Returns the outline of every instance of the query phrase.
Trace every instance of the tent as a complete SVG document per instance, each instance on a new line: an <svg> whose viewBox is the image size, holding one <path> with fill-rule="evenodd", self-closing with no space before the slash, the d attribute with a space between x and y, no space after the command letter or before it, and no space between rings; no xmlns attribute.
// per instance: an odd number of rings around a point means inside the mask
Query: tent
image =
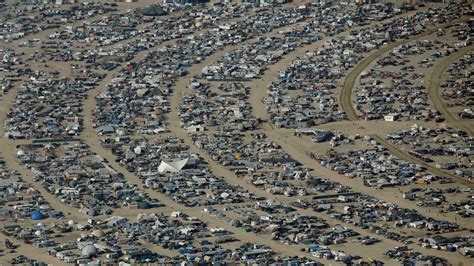
<svg viewBox="0 0 474 266"><path fill-rule="evenodd" d="M188 162L188 158L185 159L173 162L168 162L162 161L159 166L158 168L158 172L161 173L165 173L169 172L176 173L180 171L186 164Z"/></svg>
<svg viewBox="0 0 474 266"><path fill-rule="evenodd" d="M97 248L93 245L86 245L81 251L82 256L89 258L92 257L96 256L98 252Z"/></svg>
<svg viewBox="0 0 474 266"><path fill-rule="evenodd" d="M44 219L44 215L39 211L33 211L31 215L32 220L40 220Z"/></svg>
<svg viewBox="0 0 474 266"><path fill-rule="evenodd" d="M25 155L25 152L21 149L20 148L17 152L17 157L20 157Z"/></svg>

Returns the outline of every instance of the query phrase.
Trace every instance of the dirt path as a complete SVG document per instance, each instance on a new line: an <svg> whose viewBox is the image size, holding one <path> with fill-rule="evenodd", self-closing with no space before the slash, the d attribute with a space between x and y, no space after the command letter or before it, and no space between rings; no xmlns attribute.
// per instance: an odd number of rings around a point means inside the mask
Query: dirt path
<svg viewBox="0 0 474 266"><path fill-rule="evenodd" d="M442 90L440 86L443 79L445 75L444 75L449 66L455 62L464 55L469 52L474 51L474 45L471 45L463 48L447 57L445 57L437 63L434 67L430 76L428 80L427 88L429 96L434 108L441 113L448 123L457 128L461 130L466 132L469 136L473 136L473 131L472 124L467 124L473 121L462 121L454 114L448 109L442 97Z"/></svg>
<svg viewBox="0 0 474 266"><path fill-rule="evenodd" d="M440 169L419 159L409 155L401 150L396 146L387 141L387 140L379 135L374 134L369 136L386 148L392 154L402 159L422 166L426 168L430 172L435 175L442 176L447 178L451 178L453 181L471 188L474 188L474 182L463 178L461 178L456 175L446 171Z"/></svg>
<svg viewBox="0 0 474 266"><path fill-rule="evenodd" d="M430 29L419 35L384 46L372 53L360 62L357 66L352 69L346 77L340 96L340 101L341 107L346 113L350 121L360 120L355 109L352 96L353 90L360 74L362 72L371 64L381 56L386 53L399 46L431 34L435 32L440 28L446 28L459 23L468 21L470 18L464 18ZM375 134L370 136L373 138L383 146L389 150L392 154L405 160L413 163L421 165L427 168L429 172L443 177L450 178L454 181L474 189L474 183L466 179L457 176L453 174L439 169L431 165L426 163L419 159L409 155L387 141L383 137Z"/></svg>
<svg viewBox="0 0 474 266"><path fill-rule="evenodd" d="M271 82L273 81L280 71L282 71L291 64L292 61L299 57L304 56L307 51L315 51L326 42L333 39L337 39L347 35L348 31L344 31L334 36L325 37L314 43L302 46L284 56L281 60L274 64L269 66L264 75L258 79L243 83L252 88L251 92L250 103L252 107L254 116L263 119L267 119L270 117L268 112L266 111L266 107L263 103L263 99L267 94L267 89ZM414 14L416 12L412 11L394 17L387 20L396 19L402 17L406 17ZM373 26L373 24L351 28L350 30L357 30L367 28ZM374 23L380 23L379 21Z"/></svg>
<svg viewBox="0 0 474 266"><path fill-rule="evenodd" d="M459 23L469 21L468 17L463 19L457 20L428 30L418 35L386 45L372 53L366 57L353 68L346 76L342 90L340 96L340 101L341 107L346 113L349 119L350 120L355 121L359 119L357 112L354 107L355 102L353 102L352 93L355 85L359 77L360 73L364 71L367 67L375 61L381 56L386 53L401 45L417 40L434 33L441 28L446 28Z"/></svg>
<svg viewBox="0 0 474 266"><path fill-rule="evenodd" d="M66 215L67 219L75 219L80 217L85 218L82 214L68 205L61 202L54 196L49 193L37 182L33 182L32 178L33 176L31 172L19 164L15 157L16 151L15 145L19 144L4 138L4 125L6 114L10 109L18 92L18 87L10 91L1 98L0 99L0 148L0 159L3 159L11 170L17 170L25 181L30 183L55 210L63 212ZM0 244L0 249L4 249L5 256L1 257L0 261L5 262L20 255L24 255L32 259L45 262L50 265L62 265L63 263L55 257L49 256L45 250L32 245L28 245L18 240L6 236L0 233L0 242L4 242L8 238L14 245L19 245L15 253L9 253L4 244Z"/></svg>
<svg viewBox="0 0 474 266"><path fill-rule="evenodd" d="M28 40L38 39L43 40L47 39L50 35L58 31L59 31L68 26L75 27L81 26L85 23L89 23L100 18L102 16L108 15L114 12L108 12L110 13L106 13L99 15L94 16L87 19L64 24L62 25L58 28L52 28L39 32L28 35L25 36L19 39L12 41L8 43L2 42L0 45L0 47L10 48L15 49L22 48L18 46L24 42Z"/></svg>
<svg viewBox="0 0 474 266"><path fill-rule="evenodd" d="M388 202L396 202L398 206L410 209L415 209L423 215L434 218L438 220L446 220L457 223L464 227L473 228L471 219L457 219L451 215L445 216L439 213L434 209L420 208L414 203L403 199L401 193L393 191L378 190L364 186L360 180L348 178L335 172L323 167L318 164L304 153L307 149L305 141L298 138L294 138L292 132L285 130L273 129L270 124L265 123L262 128L269 139L281 145L283 149L295 159L304 165L313 169L312 174L316 176L322 176L330 179L333 181L350 186L354 191L373 196ZM329 216L311 211L298 209L298 213L321 217L327 220L329 224L338 223L348 227L361 234L380 238L381 236L376 235L351 224L347 224L337 220L331 219ZM466 259L459 255L451 253L441 252L425 249L416 245L408 245L415 250L427 254L443 257L456 264L460 262L465 262ZM393 247L402 245L401 243L388 239L382 240ZM291 198L273 197L266 193L267 197L276 199L282 202L289 201Z"/></svg>
<svg viewBox="0 0 474 266"><path fill-rule="evenodd" d="M301 139L293 137L293 131L282 129L273 129L270 125L266 123L263 130L267 135L269 139L280 144L285 151L302 164L313 169L313 174L316 176L321 176L329 178L336 182L350 186L354 191L370 195L382 200L389 202L395 202L401 207L411 209L415 209L423 215L434 218L438 220L446 220L460 225L472 229L472 220L466 219L456 219L453 215L445 216L442 214L438 213L436 208L421 208L413 202L402 199L402 193L395 189L389 189L379 190L365 186L361 180L357 179L351 179L339 174L336 172L322 166L305 154L308 149L304 139Z"/></svg>
<svg viewBox="0 0 474 266"><path fill-rule="evenodd" d="M251 233L248 233L240 229L234 227L204 212L200 209L185 207L173 201L166 195L157 191L143 187L143 183L139 178L139 177L131 173L126 169L115 162L115 156L108 150L102 147L100 143L100 139L97 137L91 137L86 139L86 141L91 147L91 151L106 159L115 170L123 174L126 179L139 189L146 192L151 198L157 199L171 209L177 211L181 211L191 216L197 217L207 223L211 227L221 227L233 233L235 237L244 242L265 244L271 246L274 251L290 256L302 256L311 257L308 253L301 252L299 248L292 246L291 247ZM213 174L219 175L217 172Z"/></svg>
<svg viewBox="0 0 474 266"><path fill-rule="evenodd" d="M6 261L17 257L21 255L25 256L28 258L43 262L44 262L48 265L62 265L66 264L55 257L49 255L45 249L37 248L35 245L25 244L22 242L13 238L7 237L5 235L0 233L0 248L5 251L1 253L6 255L0 257L0 265L7 265ZM6 248L4 243L6 239L7 239L17 246L15 253L7 253L11 250ZM27 263L23 265L28 265Z"/></svg>

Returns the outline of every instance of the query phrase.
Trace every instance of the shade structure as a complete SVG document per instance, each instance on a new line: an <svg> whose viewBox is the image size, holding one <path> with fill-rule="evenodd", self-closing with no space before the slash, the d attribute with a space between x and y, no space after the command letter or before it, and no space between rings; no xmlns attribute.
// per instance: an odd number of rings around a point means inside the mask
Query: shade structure
<svg viewBox="0 0 474 266"><path fill-rule="evenodd" d="M186 164L188 162L188 158L182 160L171 162L162 161L159 166L158 168L158 172L161 173L167 173L171 172L172 173L176 173L180 171Z"/></svg>

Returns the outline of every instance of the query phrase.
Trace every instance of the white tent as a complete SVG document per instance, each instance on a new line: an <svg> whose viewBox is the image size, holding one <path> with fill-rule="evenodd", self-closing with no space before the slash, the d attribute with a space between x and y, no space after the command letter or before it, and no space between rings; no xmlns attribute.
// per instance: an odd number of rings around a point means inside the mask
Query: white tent
<svg viewBox="0 0 474 266"><path fill-rule="evenodd" d="M25 155L25 152L21 149L20 148L17 152L17 157L20 157Z"/></svg>
<svg viewBox="0 0 474 266"><path fill-rule="evenodd" d="M142 152L142 148L139 146L135 147L134 150L135 154L140 155Z"/></svg>
<svg viewBox="0 0 474 266"><path fill-rule="evenodd" d="M174 173L178 172L185 166L188 161L188 158L185 159L173 162L168 162L162 161L159 166L158 168L158 172L161 173L171 172Z"/></svg>
<svg viewBox="0 0 474 266"><path fill-rule="evenodd" d="M93 245L86 245L81 251L82 256L90 258L96 256L98 252L97 248Z"/></svg>

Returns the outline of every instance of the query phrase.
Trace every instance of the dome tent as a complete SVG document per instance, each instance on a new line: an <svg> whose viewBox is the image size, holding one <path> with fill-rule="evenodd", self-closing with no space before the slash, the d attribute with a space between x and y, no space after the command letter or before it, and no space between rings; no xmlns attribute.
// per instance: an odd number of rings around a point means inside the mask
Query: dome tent
<svg viewBox="0 0 474 266"><path fill-rule="evenodd" d="M31 219L34 220L41 220L45 218L43 214L39 211L36 210L32 212L31 215Z"/></svg>
<svg viewBox="0 0 474 266"><path fill-rule="evenodd" d="M93 245L92 244L84 247L81 251L81 255L85 257L93 257L97 255L98 253L98 252L97 248Z"/></svg>
<svg viewBox="0 0 474 266"><path fill-rule="evenodd" d="M17 157L21 157L25 155L25 152L21 149L20 148L17 152Z"/></svg>

